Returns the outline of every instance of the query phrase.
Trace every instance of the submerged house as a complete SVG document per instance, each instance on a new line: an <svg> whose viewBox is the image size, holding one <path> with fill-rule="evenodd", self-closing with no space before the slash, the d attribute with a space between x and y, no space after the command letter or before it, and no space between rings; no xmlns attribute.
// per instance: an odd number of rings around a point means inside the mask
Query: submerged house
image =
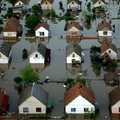
<svg viewBox="0 0 120 120"><path fill-rule="evenodd" d="M99 8L97 7L101 8L105 8L106 4L105 0L92 0L93 2L93 7L95 8Z"/></svg>
<svg viewBox="0 0 120 120"><path fill-rule="evenodd" d="M46 47L46 46L39 42L40 43L36 43L32 48L31 52L29 56L29 62L32 63L40 63L44 64L46 61L50 61L51 58L50 53L51 55L51 50L47 48Z"/></svg>
<svg viewBox="0 0 120 120"><path fill-rule="evenodd" d="M42 10L51 10L53 5L54 0L41 0L41 6Z"/></svg>
<svg viewBox="0 0 120 120"><path fill-rule="evenodd" d="M22 26L19 21L20 20L15 19L17 18L12 17L12 18L8 20L3 31L3 37L6 38L17 38L22 32Z"/></svg>
<svg viewBox="0 0 120 120"><path fill-rule="evenodd" d="M24 89L20 95L18 103L18 106L19 114L46 114L47 108L48 107L50 107L50 101L48 97L49 95L47 91L45 91L42 87L41 88L39 84L35 83L33 83L33 84Z"/></svg>
<svg viewBox="0 0 120 120"><path fill-rule="evenodd" d="M101 48L101 55L102 59L117 59L117 49L115 45L109 41L107 41L103 43L102 44L100 48Z"/></svg>
<svg viewBox="0 0 120 120"><path fill-rule="evenodd" d="M81 64L81 63L84 59L84 54L82 52L81 48L76 42L72 41L69 45L66 46L66 63L75 64Z"/></svg>
<svg viewBox="0 0 120 120"><path fill-rule="evenodd" d="M118 86L109 93L109 106L112 114L120 114L120 85Z"/></svg>
<svg viewBox="0 0 120 120"><path fill-rule="evenodd" d="M67 37L79 37L83 35L83 31L82 33L83 30L83 27L78 24L80 23L73 20L71 22L67 24L66 29L67 33Z"/></svg>
<svg viewBox="0 0 120 120"><path fill-rule="evenodd" d="M1 44L0 45L0 63L5 64L9 63L9 62L11 58L12 52L12 48L8 43L4 42Z"/></svg>
<svg viewBox="0 0 120 120"><path fill-rule="evenodd" d="M99 38L100 37L108 37L112 36L113 30L112 32L112 28L110 24L111 23L108 23L104 20L102 20L97 26L97 30Z"/></svg>
<svg viewBox="0 0 120 120"><path fill-rule="evenodd" d="M38 23L35 28L35 36L38 37L49 37L50 35L50 28L49 24L45 23L47 22L41 21L43 22Z"/></svg>
<svg viewBox="0 0 120 120"><path fill-rule="evenodd" d="M79 82L76 84L67 91L64 95L64 100L65 112L69 114L77 114L81 113L82 114L86 112L91 111L91 109L95 110L95 98L93 92L90 90L85 86Z"/></svg>

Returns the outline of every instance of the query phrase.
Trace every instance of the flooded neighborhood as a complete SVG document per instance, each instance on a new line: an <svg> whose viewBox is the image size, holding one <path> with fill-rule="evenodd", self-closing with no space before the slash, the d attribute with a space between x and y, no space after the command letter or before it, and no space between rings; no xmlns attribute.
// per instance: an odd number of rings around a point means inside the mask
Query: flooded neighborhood
<svg viewBox="0 0 120 120"><path fill-rule="evenodd" d="M120 37L120 4L119 0L29 0L0 0L0 74L0 119L18 119L22 120L27 119L47 119L56 120L56 119L63 120L104 120L104 119L111 120L120 120L120 85L119 87L120 79ZM25 80L33 78L30 82Z"/></svg>

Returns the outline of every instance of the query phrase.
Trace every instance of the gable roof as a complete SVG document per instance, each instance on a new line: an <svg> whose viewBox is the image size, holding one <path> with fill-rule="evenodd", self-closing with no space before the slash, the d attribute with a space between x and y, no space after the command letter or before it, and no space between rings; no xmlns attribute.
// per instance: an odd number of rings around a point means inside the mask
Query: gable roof
<svg viewBox="0 0 120 120"><path fill-rule="evenodd" d="M111 72L104 74L104 78L106 82L108 82L112 80L113 81L117 81L115 80L119 81L119 75L115 72Z"/></svg>
<svg viewBox="0 0 120 120"><path fill-rule="evenodd" d="M100 1L104 3L106 2L103 0L91 0L93 1L93 5L94 4Z"/></svg>
<svg viewBox="0 0 120 120"><path fill-rule="evenodd" d="M49 30L49 24L45 23L47 22L41 21L43 22L38 23L35 28L35 30L40 29L38 28L43 27L47 30Z"/></svg>
<svg viewBox="0 0 120 120"><path fill-rule="evenodd" d="M4 31L5 32L13 32L13 31L17 32L19 25L19 20L15 19L17 18L12 17L12 18L8 20L5 26Z"/></svg>
<svg viewBox="0 0 120 120"><path fill-rule="evenodd" d="M98 24L97 29L99 31L104 28L106 27L110 30L112 31L112 27L111 27L110 23L108 23L104 20L103 20Z"/></svg>
<svg viewBox="0 0 120 120"><path fill-rule="evenodd" d="M70 54L74 52L80 56L81 56L81 47L74 41L70 42L72 43L68 43L70 44L66 46L66 57L70 55Z"/></svg>
<svg viewBox="0 0 120 120"><path fill-rule="evenodd" d="M73 1L73 2L77 2L75 3L80 4L82 2L78 0L67 0L67 4L68 4Z"/></svg>
<svg viewBox="0 0 120 120"><path fill-rule="evenodd" d="M47 1L52 4L54 1L55 0L42 0L41 3L42 4Z"/></svg>
<svg viewBox="0 0 120 120"><path fill-rule="evenodd" d="M2 42L4 43L0 44L0 52L6 56L7 57L9 57L9 55L11 51L12 47L7 43L4 41Z"/></svg>
<svg viewBox="0 0 120 120"><path fill-rule="evenodd" d="M95 98L93 92L90 90L85 86L79 82L76 84L71 88L64 94L64 104L65 106L69 104L71 102L77 97L80 95L92 104L95 105Z"/></svg>
<svg viewBox="0 0 120 120"><path fill-rule="evenodd" d="M24 4L27 4L29 0L16 0L14 4L14 5L20 1Z"/></svg>
<svg viewBox="0 0 120 120"><path fill-rule="evenodd" d="M41 87L39 87L41 86L36 83L33 83L33 85L31 85L24 89L20 95L18 105L20 105L24 102L30 97L32 96L35 97L35 98L46 106L47 105L48 97L48 92L47 92Z"/></svg>
<svg viewBox="0 0 120 120"><path fill-rule="evenodd" d="M112 106L118 102L119 100L120 102L120 85L119 85L109 93L109 96L110 106Z"/></svg>
<svg viewBox="0 0 120 120"><path fill-rule="evenodd" d="M45 59L46 53L46 46L44 45L40 42L38 43L37 43L34 45L33 46L31 50L31 53L29 54L31 54L36 51L38 51Z"/></svg>
<svg viewBox="0 0 120 120"><path fill-rule="evenodd" d="M104 53L106 50L111 49L115 52L117 53L117 51L116 46L109 41L105 41L101 46L100 49L101 47L101 53Z"/></svg>
<svg viewBox="0 0 120 120"><path fill-rule="evenodd" d="M0 90L0 109L6 110L7 108L9 97L10 96L8 96L2 92Z"/></svg>
<svg viewBox="0 0 120 120"><path fill-rule="evenodd" d="M79 25L79 22L75 22L73 19L70 23L68 23L66 30L68 30L72 28L73 27L77 28L79 30L83 30L83 27Z"/></svg>

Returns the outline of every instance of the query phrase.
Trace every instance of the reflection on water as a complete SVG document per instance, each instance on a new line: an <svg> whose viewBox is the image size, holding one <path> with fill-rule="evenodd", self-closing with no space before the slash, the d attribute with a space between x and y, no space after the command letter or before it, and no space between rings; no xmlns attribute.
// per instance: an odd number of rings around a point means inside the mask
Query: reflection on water
<svg viewBox="0 0 120 120"><path fill-rule="evenodd" d="M50 39L50 37L43 37L39 38L36 38L36 42L40 43L38 42L40 42L45 45L49 43Z"/></svg>
<svg viewBox="0 0 120 120"><path fill-rule="evenodd" d="M112 42L112 38L110 37L99 37L98 42L101 44L107 41L108 41Z"/></svg>
<svg viewBox="0 0 120 120"><path fill-rule="evenodd" d="M15 40L11 39L13 40L9 39L5 39L3 40L7 43L11 46L12 46L21 40L22 39L13 39Z"/></svg>
<svg viewBox="0 0 120 120"><path fill-rule="evenodd" d="M67 63L66 65L66 69L72 74L74 75L79 72L82 68L82 65L77 65L79 66L75 65L72 65L74 64Z"/></svg>
<svg viewBox="0 0 120 120"><path fill-rule="evenodd" d="M68 44L72 42L72 41L76 41L74 42L79 43L83 40L81 39L66 39L66 41Z"/></svg>

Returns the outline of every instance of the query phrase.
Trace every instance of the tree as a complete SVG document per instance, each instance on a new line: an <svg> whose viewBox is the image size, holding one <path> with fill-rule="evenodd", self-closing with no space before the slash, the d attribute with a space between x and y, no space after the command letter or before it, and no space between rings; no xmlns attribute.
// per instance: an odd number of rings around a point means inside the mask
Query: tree
<svg viewBox="0 0 120 120"><path fill-rule="evenodd" d="M20 77L15 77L14 80L15 83L20 85L22 82L22 78Z"/></svg>
<svg viewBox="0 0 120 120"><path fill-rule="evenodd" d="M36 16L40 16L42 12L41 6L39 5L33 5L31 10L34 15Z"/></svg>
<svg viewBox="0 0 120 120"><path fill-rule="evenodd" d="M57 17L56 13L54 9L51 9L50 14L51 17L53 18Z"/></svg>
<svg viewBox="0 0 120 120"><path fill-rule="evenodd" d="M24 48L22 52L22 58L28 58L28 53L27 49Z"/></svg>
<svg viewBox="0 0 120 120"><path fill-rule="evenodd" d="M3 24L3 19L0 18L0 24Z"/></svg>
<svg viewBox="0 0 120 120"><path fill-rule="evenodd" d="M33 68L32 68L30 64L29 64L24 67L20 69L20 73L22 80L23 81L25 85L27 85L31 83L36 82L40 79L39 78L38 74L35 73Z"/></svg>
<svg viewBox="0 0 120 120"><path fill-rule="evenodd" d="M34 30L35 26L40 22L40 18L36 16L28 15L30 16L26 17L25 22L25 26L31 29L32 30Z"/></svg>
<svg viewBox="0 0 120 120"><path fill-rule="evenodd" d="M87 5L87 9L90 13L91 11L91 3L90 1Z"/></svg>
<svg viewBox="0 0 120 120"><path fill-rule="evenodd" d="M83 78L79 78L81 77L77 76L76 81L76 83L80 82L81 83L84 85L86 85L86 80Z"/></svg>

